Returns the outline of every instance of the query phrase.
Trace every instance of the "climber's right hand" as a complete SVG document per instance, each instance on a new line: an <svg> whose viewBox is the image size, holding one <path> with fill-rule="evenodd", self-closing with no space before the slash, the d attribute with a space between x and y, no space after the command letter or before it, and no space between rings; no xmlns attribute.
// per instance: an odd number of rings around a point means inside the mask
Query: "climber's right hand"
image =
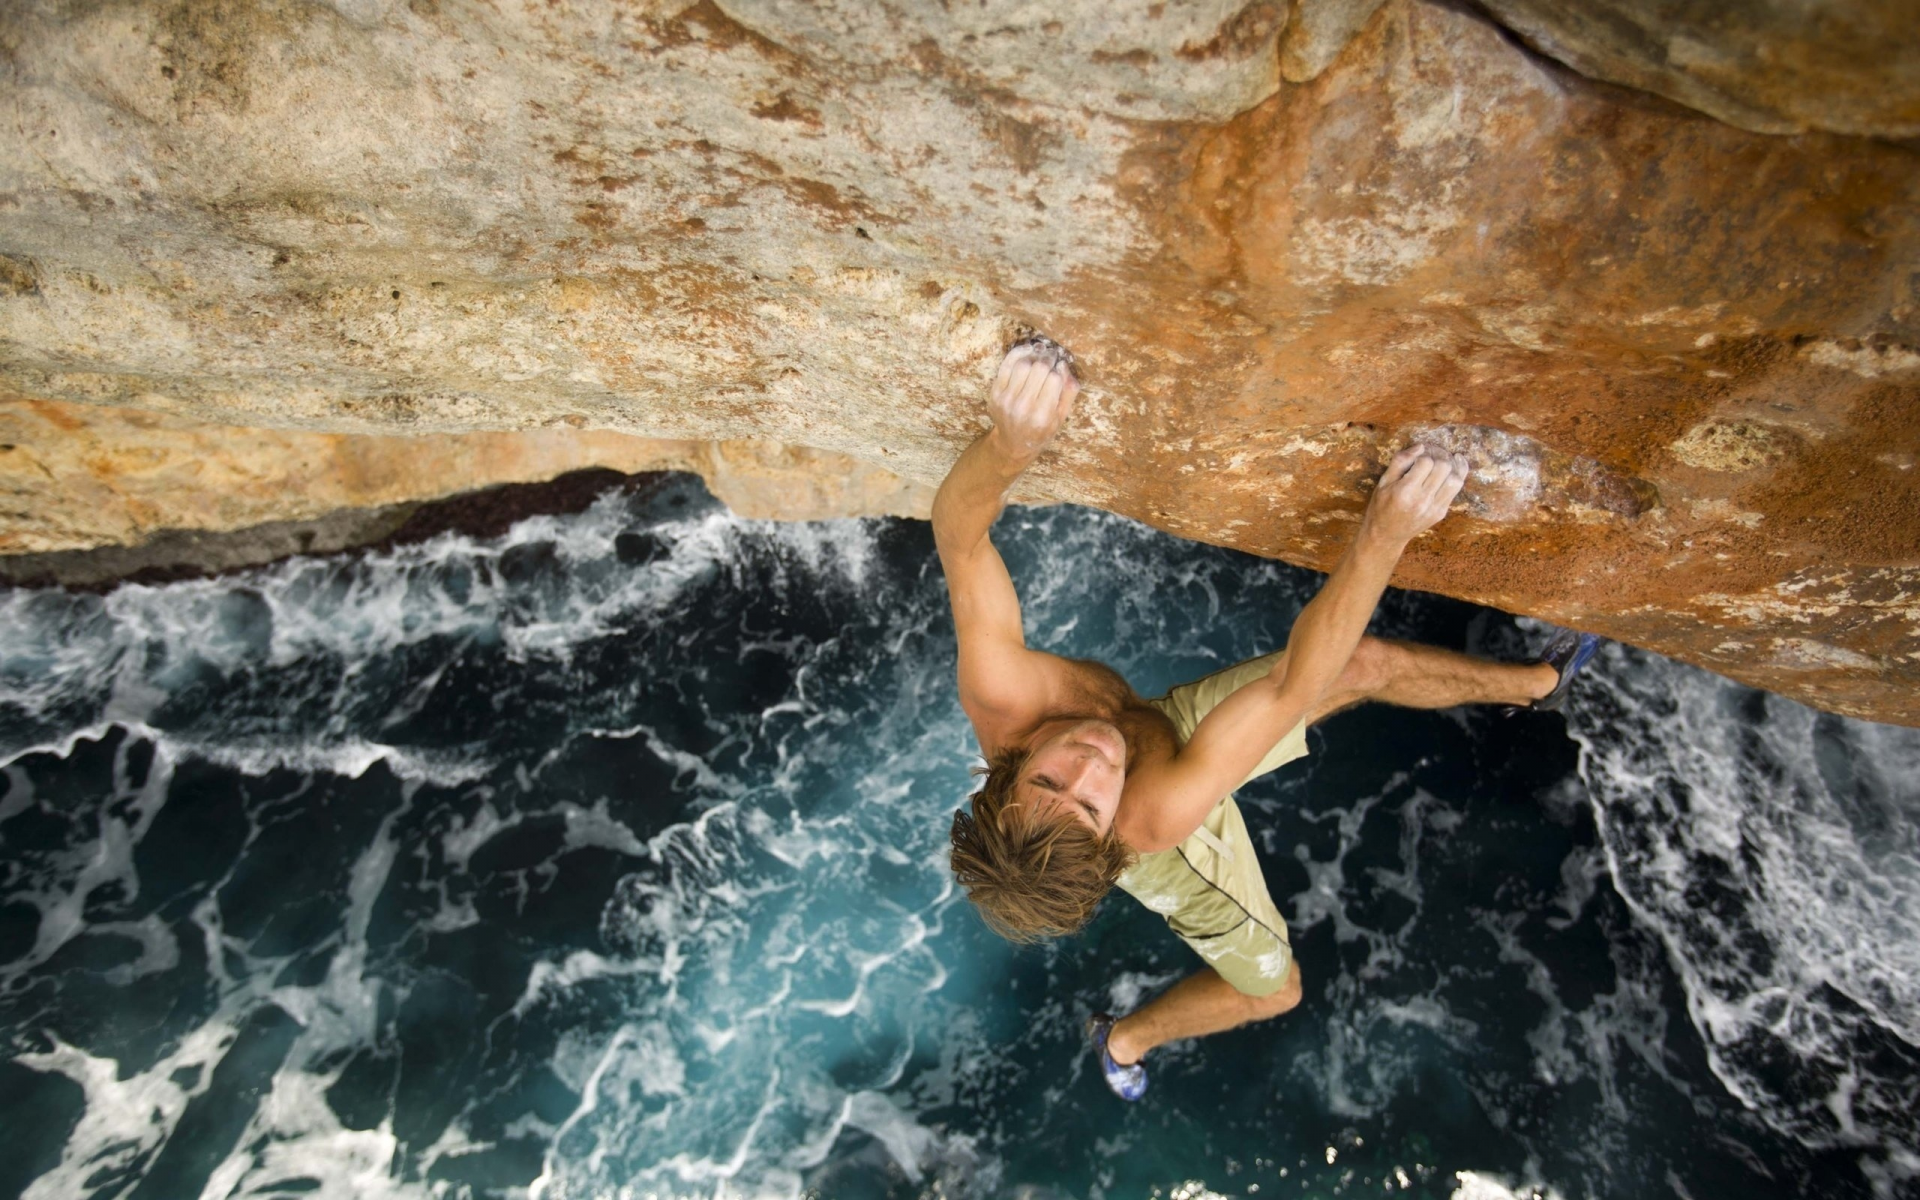
<svg viewBox="0 0 1920 1200"><path fill-rule="evenodd" d="M1362 519L1362 530L1401 546L1443 519L1468 478L1470 467L1467 457L1422 445L1411 445L1395 455L1378 481Z"/></svg>
<svg viewBox="0 0 1920 1200"><path fill-rule="evenodd" d="M990 436L997 449L1009 457L1021 461L1032 460L1049 443L1070 414L1079 386L1070 367L1026 345L1015 346L1004 358L991 389L988 405L994 427Z"/></svg>

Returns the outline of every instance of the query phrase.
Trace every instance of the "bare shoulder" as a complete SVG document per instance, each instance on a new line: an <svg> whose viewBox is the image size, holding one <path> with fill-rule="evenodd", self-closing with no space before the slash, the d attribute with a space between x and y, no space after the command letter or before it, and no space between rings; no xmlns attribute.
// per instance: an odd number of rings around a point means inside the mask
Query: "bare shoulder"
<svg viewBox="0 0 1920 1200"><path fill-rule="evenodd" d="M1115 715L1127 708L1144 703L1120 673L1109 665L1092 659L1079 659L1050 656L1063 665L1068 673L1070 684L1078 689L1086 704L1110 716Z"/></svg>
<svg viewBox="0 0 1920 1200"><path fill-rule="evenodd" d="M1022 650L1017 677L1011 672L990 681L991 686L968 688L964 674L959 699L987 757L1020 746L1035 729L1069 704L1067 699L1080 691L1076 662L1042 651Z"/></svg>
<svg viewBox="0 0 1920 1200"><path fill-rule="evenodd" d="M987 756L1024 745L1029 736L1044 723L1065 716L1094 716L1119 722L1123 713L1143 704L1117 670L1094 660L1068 658L1041 651L1028 651L1022 689L994 691L992 704L962 689L962 705Z"/></svg>
<svg viewBox="0 0 1920 1200"><path fill-rule="evenodd" d="M1121 723L1129 741L1129 760L1120 804L1114 817L1114 831L1126 845L1143 854L1169 849L1183 841L1189 830L1179 830L1175 810L1183 807L1184 781L1177 764L1182 747L1173 722L1155 707L1142 703L1130 721Z"/></svg>

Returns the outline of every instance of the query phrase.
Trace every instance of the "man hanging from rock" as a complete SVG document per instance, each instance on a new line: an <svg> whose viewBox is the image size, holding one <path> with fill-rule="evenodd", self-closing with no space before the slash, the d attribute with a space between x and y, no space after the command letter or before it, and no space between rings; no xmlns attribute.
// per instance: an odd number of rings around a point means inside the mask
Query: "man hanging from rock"
<svg viewBox="0 0 1920 1200"><path fill-rule="evenodd" d="M1366 700L1434 710L1474 702L1557 709L1598 640L1562 630L1539 662L1503 665L1442 649L1363 636L1371 616L1408 541L1440 521L1467 478L1467 462L1415 445L1395 454L1376 485L1351 547L1293 624L1287 647L1146 700L1105 665L1029 649L1013 582L989 535L1013 484L1060 430L1079 390L1070 355L1054 342L1035 337L1016 345L1001 364L987 403L993 427L964 451L937 492L932 521L958 633L958 692L987 762L984 784L952 822L952 867L970 899L995 931L1022 942L1075 933L1116 884L1158 914L1204 961L1200 968L1139 1009L1116 1019L1100 1014L1087 1027L1108 1085L1126 1100L1138 1099L1147 1085L1143 1058L1157 1046L1278 1016L1301 1002L1302 977L1233 795L1239 785L1306 754L1306 726Z"/></svg>

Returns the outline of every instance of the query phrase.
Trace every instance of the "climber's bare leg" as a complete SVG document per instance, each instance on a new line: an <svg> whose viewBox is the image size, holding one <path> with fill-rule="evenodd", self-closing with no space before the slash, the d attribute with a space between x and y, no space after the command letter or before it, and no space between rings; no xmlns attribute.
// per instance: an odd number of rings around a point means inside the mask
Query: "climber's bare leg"
<svg viewBox="0 0 1920 1200"><path fill-rule="evenodd" d="M1377 701L1410 708L1437 709L1466 704L1498 704L1524 706L1554 690L1560 672L1545 663L1502 663L1422 644L1363 637L1341 677L1309 717L1309 724L1366 701Z"/></svg>
<svg viewBox="0 0 1920 1200"><path fill-rule="evenodd" d="M1291 964L1287 980L1277 992L1265 997L1248 996L1236 990L1208 966L1183 979L1140 1008L1115 1022L1107 1040L1108 1051L1117 1064L1132 1064L1154 1048L1172 1040L1204 1036L1281 1015L1298 1005L1303 995L1298 962Z"/></svg>
<svg viewBox="0 0 1920 1200"><path fill-rule="evenodd" d="M1499 663L1432 646L1364 637L1333 689L1309 717L1310 723L1368 700L1408 707L1430 709L1485 703L1524 706L1554 690L1560 673L1545 663ZM1116 1063L1131 1064L1166 1041L1211 1034L1281 1015L1298 1005L1303 995L1298 962L1294 962L1285 985L1268 997L1251 997L1236 990L1210 968L1201 968L1134 1012L1116 1021L1108 1036L1107 1049Z"/></svg>

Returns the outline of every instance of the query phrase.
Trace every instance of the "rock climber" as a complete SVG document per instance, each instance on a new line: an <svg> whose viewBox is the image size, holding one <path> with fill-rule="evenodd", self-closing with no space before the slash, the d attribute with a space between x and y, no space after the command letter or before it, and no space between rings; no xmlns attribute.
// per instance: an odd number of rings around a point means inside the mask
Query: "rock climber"
<svg viewBox="0 0 1920 1200"><path fill-rule="evenodd" d="M1365 700L1433 710L1474 702L1557 709L1599 639L1559 630L1538 662L1498 663L1432 647L1364 636L1370 618L1408 541L1442 520L1468 476L1467 461L1416 445L1396 453L1381 475L1345 556L1294 621L1286 648L1189 683L1158 699L1143 699L1110 667L1028 648L1013 580L988 535L1012 486L1059 432L1080 390L1070 353L1045 338L1019 342L1001 362L987 401L992 428L965 449L937 492L932 522L957 629L959 695L985 758L984 783L952 821L950 863L986 924L1012 940L1026 942L1075 933L1115 885L1161 916L1204 964L1142 1007L1117 1018L1096 1013L1087 1030L1107 1084L1125 1100L1146 1090L1145 1055L1168 1041L1210 1034L1284 1014L1302 1001L1302 978L1283 919L1269 893L1234 795L1237 787L1307 753L1306 727Z"/></svg>

